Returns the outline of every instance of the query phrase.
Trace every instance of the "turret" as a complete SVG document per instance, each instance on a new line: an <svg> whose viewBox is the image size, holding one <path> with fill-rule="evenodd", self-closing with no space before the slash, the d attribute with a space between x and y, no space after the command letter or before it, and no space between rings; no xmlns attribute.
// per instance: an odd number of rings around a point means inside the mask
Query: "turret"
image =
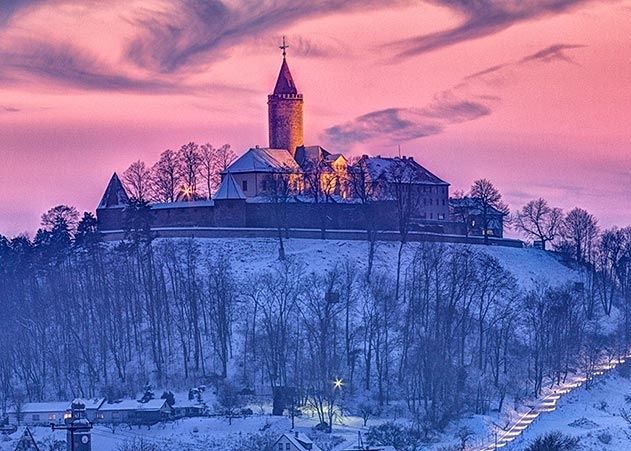
<svg viewBox="0 0 631 451"><path fill-rule="evenodd" d="M283 59L278 77L273 94L268 96L269 145L270 148L279 149L286 149L294 156L297 147L304 145L303 128L303 99L302 94L299 94L288 66L286 58L286 49L288 48L283 37L283 45L280 47L283 51Z"/></svg>

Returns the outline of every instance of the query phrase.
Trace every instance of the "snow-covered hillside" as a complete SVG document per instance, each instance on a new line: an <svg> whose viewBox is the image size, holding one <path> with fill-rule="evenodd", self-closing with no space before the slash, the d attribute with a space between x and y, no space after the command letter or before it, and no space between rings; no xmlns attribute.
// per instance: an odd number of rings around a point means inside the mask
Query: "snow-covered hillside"
<svg viewBox="0 0 631 451"><path fill-rule="evenodd" d="M598 381L588 388L583 387L562 398L555 411L540 416L532 426L508 449L517 451L525 449L532 440L541 435L554 431L559 431L568 435L580 437L581 449L590 450L626 450L631 449L631 424L623 418L623 413L631 413L631 378L620 376L622 371L628 376L631 364L627 363L619 369L614 370L613 374Z"/></svg>
<svg viewBox="0 0 631 451"><path fill-rule="evenodd" d="M504 267L512 273L524 288L529 288L536 284L558 285L581 280L578 272L560 263L553 254L533 248L516 248L496 246L450 244L453 248L463 250L467 249L485 253L496 258ZM337 264L351 263L360 272L365 270L367 265L368 243L360 241L315 240L303 239L290 239L285 241L285 245L287 256L299 260L304 266L306 271L323 272L331 269ZM252 275L271 268L278 263L278 241L271 239L207 239L196 239L202 248L212 255L222 254L230 256L237 276L247 281ZM395 271L398 248L398 242L381 242L376 246L375 267L387 272ZM421 243L414 242L404 245L403 267L411 259Z"/></svg>

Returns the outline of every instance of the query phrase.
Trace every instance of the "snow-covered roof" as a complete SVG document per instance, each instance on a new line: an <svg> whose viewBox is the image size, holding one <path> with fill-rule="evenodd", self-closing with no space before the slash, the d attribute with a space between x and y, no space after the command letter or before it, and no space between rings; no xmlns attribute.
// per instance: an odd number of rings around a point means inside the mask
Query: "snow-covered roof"
<svg viewBox="0 0 631 451"><path fill-rule="evenodd" d="M276 442L277 443L284 437L291 443L301 451L321 451L320 449L309 437L302 433L293 433L289 432L282 435Z"/></svg>
<svg viewBox="0 0 631 451"><path fill-rule="evenodd" d="M366 157L361 160L360 164L364 165L370 178L374 180L382 178L388 181L392 181L395 178L407 183L441 185L449 185L444 181L416 162L413 158L383 157L379 156L375 157Z"/></svg>
<svg viewBox="0 0 631 451"><path fill-rule="evenodd" d="M103 196L97 208L97 209L117 207L125 207L129 202L129 198L122 183L116 173L114 173L110 180Z"/></svg>
<svg viewBox="0 0 631 451"><path fill-rule="evenodd" d="M157 411L162 409L166 403L166 399L152 399L145 403L142 403L136 400L123 400L119 402L111 403L105 403L97 410L102 411Z"/></svg>
<svg viewBox="0 0 631 451"><path fill-rule="evenodd" d="M224 177L217 192L214 195L213 199L218 200L243 199L247 198L235 180L231 173L227 173Z"/></svg>
<svg viewBox="0 0 631 451"><path fill-rule="evenodd" d="M21 413L25 414L35 413L58 412L63 412L70 408L70 402L37 402L33 403L24 403L21 407ZM16 411L15 406L8 408L8 413L15 413Z"/></svg>
<svg viewBox="0 0 631 451"><path fill-rule="evenodd" d="M289 151L284 149L256 148L252 148L240 157L225 170L224 174L272 172L285 171L298 171L299 167Z"/></svg>
<svg viewBox="0 0 631 451"><path fill-rule="evenodd" d="M57 412L62 412L70 409L73 402L65 401L53 401L51 402L44 402L24 403L21 407L21 413L34 413ZM95 398L91 399L79 399L84 404L86 409L97 409L105 402L104 398ZM15 413L15 406L8 408L9 413Z"/></svg>

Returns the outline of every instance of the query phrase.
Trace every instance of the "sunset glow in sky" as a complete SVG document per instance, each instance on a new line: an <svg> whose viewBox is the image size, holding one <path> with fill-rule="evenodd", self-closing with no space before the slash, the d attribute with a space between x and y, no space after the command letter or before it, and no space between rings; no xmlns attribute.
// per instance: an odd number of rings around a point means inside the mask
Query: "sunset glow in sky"
<svg viewBox="0 0 631 451"><path fill-rule="evenodd" d="M397 155L397 146L458 189L467 189L474 179L485 177L495 182L513 211L540 195L565 210L579 205L596 215L603 226L631 225L631 0L421 0L411 1L349 0L275 0L253 1L189 0L0 0L0 235L34 234L44 210L61 203L93 212L113 171L122 172L134 161L142 158L150 167L166 148L176 149L187 142L230 144L238 154L255 145L267 146L267 96L273 88L281 61L279 43L283 34L289 42L288 61L295 81L305 100L305 145L319 144L336 153Z"/></svg>

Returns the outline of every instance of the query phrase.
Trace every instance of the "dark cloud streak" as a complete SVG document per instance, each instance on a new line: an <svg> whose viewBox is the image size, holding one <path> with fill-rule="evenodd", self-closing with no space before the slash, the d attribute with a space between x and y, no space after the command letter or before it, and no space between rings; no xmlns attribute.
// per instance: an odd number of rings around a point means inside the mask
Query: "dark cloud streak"
<svg viewBox="0 0 631 451"><path fill-rule="evenodd" d="M508 28L517 23L570 11L586 3L598 1L602 2L606 0L430 0L432 3L449 8L458 12L464 17L463 23L451 29L434 33L427 34L393 43L388 46L397 50L397 59L411 57L464 42L495 34Z"/></svg>
<svg viewBox="0 0 631 451"><path fill-rule="evenodd" d="M326 141L341 145L367 142L376 139L386 139L392 144L408 141L441 133L447 124L459 123L473 120L492 113L488 106L474 100L459 100L445 95L437 99L429 106L423 109L407 108L393 108L372 112L361 116L347 123L326 129L323 136Z"/></svg>

